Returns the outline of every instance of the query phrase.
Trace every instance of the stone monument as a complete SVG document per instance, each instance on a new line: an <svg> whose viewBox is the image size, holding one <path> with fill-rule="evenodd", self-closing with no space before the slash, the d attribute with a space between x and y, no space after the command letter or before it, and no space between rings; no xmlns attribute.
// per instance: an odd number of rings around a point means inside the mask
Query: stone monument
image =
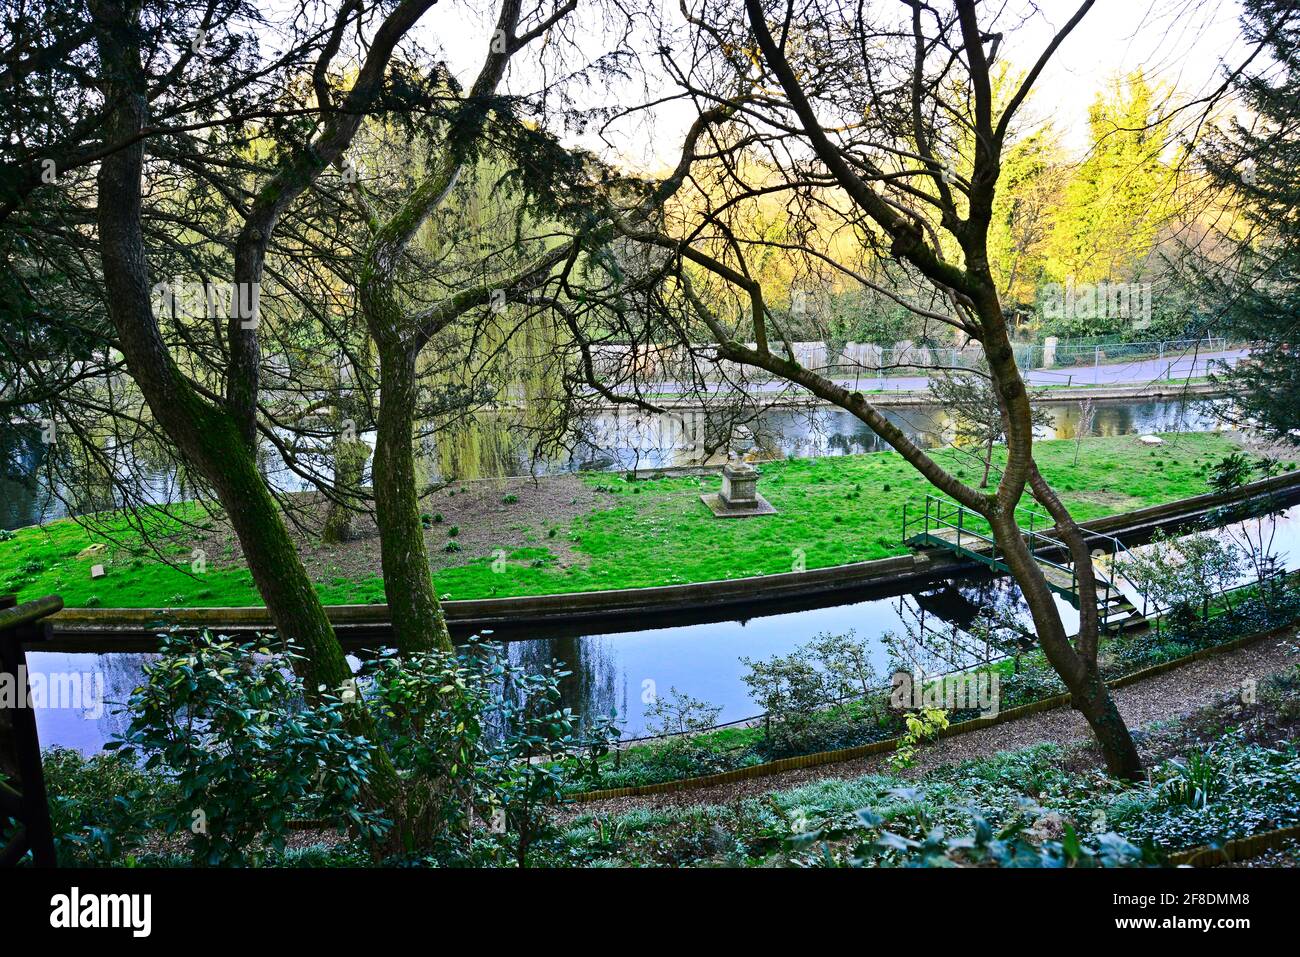
<svg viewBox="0 0 1300 957"><path fill-rule="evenodd" d="M777 511L767 500L756 491L756 484L761 472L747 462L736 461L727 463L722 469L722 487L720 493L707 493L700 496L716 517L740 517L773 514Z"/></svg>

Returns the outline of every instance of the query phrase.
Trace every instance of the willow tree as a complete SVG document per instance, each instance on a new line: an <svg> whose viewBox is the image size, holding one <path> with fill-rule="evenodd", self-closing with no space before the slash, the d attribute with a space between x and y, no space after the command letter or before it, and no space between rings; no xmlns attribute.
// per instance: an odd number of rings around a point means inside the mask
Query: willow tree
<svg viewBox="0 0 1300 957"><path fill-rule="evenodd" d="M1050 59L1094 4L1084 0L1031 64L1008 97L995 97L993 80L1004 31L976 0L958 0L948 9L910 0L892 9L818 0L796 6L773 0L745 0L743 11L714 0L689 6L694 43L663 47L668 69L695 102L730 105L735 112L712 144L711 162L731 193L725 203L685 202L665 229L626 231L676 258L684 313L715 342L717 359L766 371L856 415L938 490L989 522L1000 555L1025 596L1041 649L1070 691L1073 706L1089 721L1111 773L1131 779L1142 773L1141 759L1097 665L1100 628L1097 587L1087 535L1040 472L1034 458L1033 407L1013 352L997 281L990 264L989 237L1005 151L1018 113ZM815 213L824 225L800 241L806 257L843 283L862 282L872 262L886 262L907 281L923 281L937 294L921 313L978 346L1000 409L1007 452L997 486L987 491L970 486L914 442L867 397L796 361L781 316L768 305L772 292L749 262L764 243L731 214L750 196L778 191ZM1070 637L1044 572L1021 532L1016 513L1026 492L1051 514L1077 575L1080 625ZM747 151L776 159L785 177L780 184L747 182L744 172ZM852 256L827 239L848 232L860 239ZM745 308L740 316L721 305L734 301Z"/></svg>

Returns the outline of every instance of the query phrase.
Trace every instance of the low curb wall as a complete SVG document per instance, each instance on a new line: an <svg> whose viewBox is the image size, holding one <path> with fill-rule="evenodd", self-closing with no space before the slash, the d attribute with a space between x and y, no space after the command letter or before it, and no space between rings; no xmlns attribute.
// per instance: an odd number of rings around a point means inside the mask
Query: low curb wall
<svg viewBox="0 0 1300 957"><path fill-rule="evenodd" d="M960 560L940 549L920 553L796 572L677 585L444 602L443 609L449 623L474 629L673 613L703 607L747 606L853 590L873 585L921 583L975 569L976 563ZM245 632L270 630L272 622L264 606L178 608L69 608L48 619L51 641L73 638L149 637L168 627ZM1159 529L1184 526L1211 511L1267 495L1282 495L1284 501L1300 498L1300 471L1254 482L1228 493L1211 493L1080 523L1087 530L1139 541ZM384 635L390 626L386 604L326 606L330 620L350 642Z"/></svg>
<svg viewBox="0 0 1300 957"><path fill-rule="evenodd" d="M1169 863L1174 866L1211 867L1247 860L1270 850L1275 850L1296 839L1300 839L1300 826L1292 826L1226 841L1221 847L1205 845L1169 855Z"/></svg>

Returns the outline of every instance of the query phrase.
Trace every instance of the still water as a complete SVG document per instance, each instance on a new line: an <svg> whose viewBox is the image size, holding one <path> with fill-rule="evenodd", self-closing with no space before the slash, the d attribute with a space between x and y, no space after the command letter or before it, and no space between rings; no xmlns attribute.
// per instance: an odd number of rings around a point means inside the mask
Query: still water
<svg viewBox="0 0 1300 957"><path fill-rule="evenodd" d="M506 642L511 662L531 670L557 659L572 673L563 682L565 704L581 716L604 716L614 710L623 721L625 738L647 734L646 703L673 688L722 708L721 723L748 718L758 713L741 678L746 670L740 658L761 659L788 652L822 632L838 634L854 631L860 638L870 638L874 666L885 681L893 663L883 635L894 632L909 654L923 656L928 672L949 671L997 656L997 651L976 646L960 626L971 622L983 607L992 605L1024 611L1014 584L1004 579L939 582L915 592L830 605L826 607L726 621L592 634L531 638ZM111 736L125 730L127 719L111 704L124 702L141 679L143 666L157 656L147 653L28 652L30 672L44 676L52 688L63 676L74 676L84 687L102 689L102 698L87 693L86 708L47 707L37 711L42 746L71 746L88 753L98 750ZM1077 625L1077 613L1061 600L1068 625Z"/></svg>
<svg viewBox="0 0 1300 957"><path fill-rule="evenodd" d="M981 609L996 608L1027 624L1028 617L1017 587L1010 580L975 576L853 600L831 598L825 607L698 624L630 628L625 631L506 640L512 662L532 669L552 660L562 661L572 673L564 682L565 703L579 715L604 716L614 709L625 722L625 738L646 734L646 702L673 688L722 708L719 721L725 723L755 716L759 711L742 680L746 670L740 658L760 659L787 653L822 632L841 634L851 631L870 642L873 664L883 682L897 665L920 666L931 674L969 666L998 655L998 650L984 646L967 631ZM28 656L32 671L46 676L79 675L81 681L102 688L104 701L123 703L140 680L143 666L153 655L132 653L32 653ZM37 712L43 746L62 745L92 752L125 727L125 717L106 704L100 713L73 708L45 708ZM1300 569L1300 506L1294 506L1275 518L1222 529L1220 535L1261 534L1288 570ZM1058 598L1067 628L1077 628L1077 611Z"/></svg>
<svg viewBox="0 0 1300 957"><path fill-rule="evenodd" d="M521 431L482 415L452 438L424 442L425 475L432 479L444 474L460 479L597 470L619 470L700 464L704 450L716 448L719 430L733 431L733 424L707 420L701 412L598 416L583 421L566 450L538 457ZM64 480L49 477L47 449L35 428L0 427L0 528L17 528L68 515L70 501L78 513L122 505L120 493L97 481L74 495ZM818 407L810 409L769 409L734 427L734 438L727 444L760 461L790 456L818 457L883 451L888 445L859 419L838 408ZM1090 434L1103 436L1153 432L1202 431L1218 428L1214 402L1192 400L1138 402L1123 400L1096 403ZM139 501L159 503L193 498L167 456L138 448L103 448L103 457L128 479ZM937 405L885 409L886 416L919 444L929 448L952 441L953 420ZM1081 409L1077 402L1044 404L1054 422L1039 432L1043 438L1074 438L1079 432ZM305 476L289 469L267 447L262 464L271 482L282 491L304 491L313 487ZM328 457L303 454L300 466L328 479L330 473ZM722 461L725 451L709 460Z"/></svg>

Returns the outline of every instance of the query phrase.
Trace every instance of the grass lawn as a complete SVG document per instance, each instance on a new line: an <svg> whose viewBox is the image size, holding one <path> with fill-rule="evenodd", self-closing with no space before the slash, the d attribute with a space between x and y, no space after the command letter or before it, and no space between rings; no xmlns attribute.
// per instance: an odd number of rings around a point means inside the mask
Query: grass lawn
<svg viewBox="0 0 1300 957"><path fill-rule="evenodd" d="M674 584L787 572L801 559L808 569L903 554L899 528L905 503L921 503L930 487L898 454L887 453L764 463L759 488L779 514L747 519L714 519L699 499L700 492L718 490L718 477L629 481L611 474L589 473L576 480L596 490L594 505L568 517L534 516L507 495L462 547L433 538L450 532L440 525L430 532L431 549L443 565L435 573L439 594L456 600ZM145 607L261 604L236 547L211 538L223 522L186 505L159 519L158 556L117 516L98 516L94 533L69 520L19 530L0 544L0 592L17 591L23 600L58 592L69 606ZM1131 435L1084 440L1076 466L1074 440L1036 443L1036 457L1043 472L1078 518L1087 519L1204 493L1211 464L1239 447L1231 437L1213 433L1169 435L1165 446L1147 447ZM377 562L356 562L356 555L377 550L373 541L338 546L353 559L344 574L323 547L314 543L306 565L326 603L381 603L383 590ZM967 481L978 482L980 464L968 454L949 448L933 455ZM190 571L196 542L204 543L206 567L199 575ZM95 581L89 575L93 564L104 564L108 575Z"/></svg>

